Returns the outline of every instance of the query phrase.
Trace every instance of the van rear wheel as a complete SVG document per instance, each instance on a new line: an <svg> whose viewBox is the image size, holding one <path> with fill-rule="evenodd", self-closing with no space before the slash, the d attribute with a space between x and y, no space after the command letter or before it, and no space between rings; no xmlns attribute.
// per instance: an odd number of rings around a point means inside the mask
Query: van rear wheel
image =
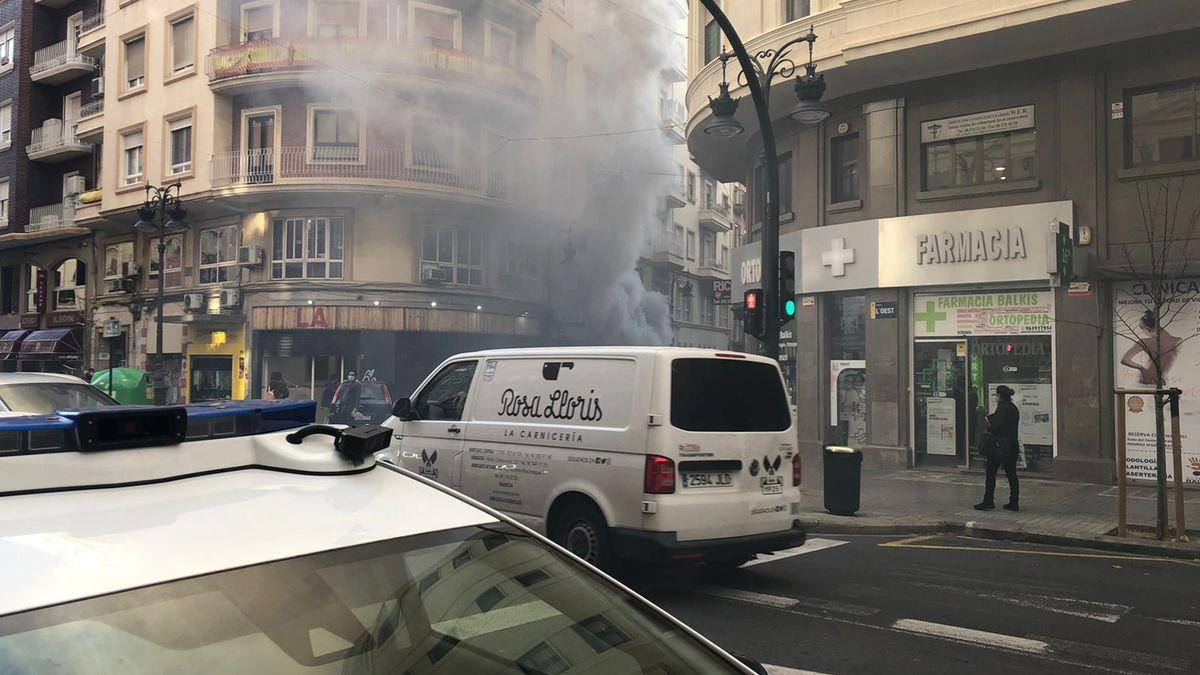
<svg viewBox="0 0 1200 675"><path fill-rule="evenodd" d="M603 515L591 504L577 504L567 508L559 519L554 538L556 542L578 557L602 569L612 570L612 550L607 526Z"/></svg>

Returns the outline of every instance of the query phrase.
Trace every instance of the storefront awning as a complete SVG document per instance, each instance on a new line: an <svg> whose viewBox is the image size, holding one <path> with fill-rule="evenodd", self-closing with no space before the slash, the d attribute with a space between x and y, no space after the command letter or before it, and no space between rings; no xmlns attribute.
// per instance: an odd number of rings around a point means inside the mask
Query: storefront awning
<svg viewBox="0 0 1200 675"><path fill-rule="evenodd" d="M69 329L52 329L48 330L33 331L25 338L20 347L20 358L24 360L75 358L81 356L81 347L76 331Z"/></svg>
<svg viewBox="0 0 1200 675"><path fill-rule="evenodd" d="M31 331L27 329L9 330L0 337L0 361L14 359L18 357L22 343L25 338Z"/></svg>

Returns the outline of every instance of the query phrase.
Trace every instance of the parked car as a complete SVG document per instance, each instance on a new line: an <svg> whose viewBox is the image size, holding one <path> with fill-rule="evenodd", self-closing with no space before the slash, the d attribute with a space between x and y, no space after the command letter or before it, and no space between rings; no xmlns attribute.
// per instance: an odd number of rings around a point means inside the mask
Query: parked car
<svg viewBox="0 0 1200 675"><path fill-rule="evenodd" d="M0 433L20 429L21 448L0 457L0 560L7 581L0 586L0 649L6 671L18 672L489 673L579 672L646 673L763 673L761 666L732 656L630 590L519 524L432 481L374 459L372 451L386 447L392 431L378 426L345 431L316 425L251 434L246 431L296 425L296 409L315 415L313 402L256 401L200 406L85 411L65 416L0 417Z"/></svg>
<svg viewBox="0 0 1200 675"><path fill-rule="evenodd" d="M0 373L0 410L25 413L51 413L57 410L78 409L102 406L118 405L117 401L93 385L71 375L47 373Z"/></svg>
<svg viewBox="0 0 1200 675"><path fill-rule="evenodd" d="M388 424L402 441L392 451L391 461L461 491L526 523L588 561L607 568L627 562L647 565L701 560L717 566L738 566L756 555L802 545L806 535L799 522L801 469L790 406L777 362L745 354L681 348L583 347L484 351L453 356L430 375L411 398L398 400Z"/></svg>

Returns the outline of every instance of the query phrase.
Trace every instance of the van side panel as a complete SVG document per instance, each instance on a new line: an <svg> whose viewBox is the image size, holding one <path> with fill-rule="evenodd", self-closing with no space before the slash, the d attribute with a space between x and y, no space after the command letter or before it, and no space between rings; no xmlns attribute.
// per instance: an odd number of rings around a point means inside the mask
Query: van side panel
<svg viewBox="0 0 1200 675"><path fill-rule="evenodd" d="M640 510L652 358L646 355L614 356L582 355L578 357L559 351L550 356L506 355L483 358L482 372L475 383L468 408L469 430L466 438L464 492L498 509L529 518L545 519L555 499L567 492L580 492L598 505L611 526L640 527Z"/></svg>

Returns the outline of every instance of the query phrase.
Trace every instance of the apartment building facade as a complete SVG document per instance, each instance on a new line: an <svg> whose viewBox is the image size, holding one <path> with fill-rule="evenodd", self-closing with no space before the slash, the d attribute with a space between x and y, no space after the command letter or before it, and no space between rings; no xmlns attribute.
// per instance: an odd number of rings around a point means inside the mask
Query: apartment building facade
<svg viewBox="0 0 1200 675"><path fill-rule="evenodd" d="M795 100L788 82L778 81L772 108L781 162L782 249L796 251L800 269L798 318L782 328L790 337L802 446L812 453L829 443L859 446L874 465L981 467L975 447L992 391L1001 383L1016 389L1022 413L1022 469L1067 480L1110 481L1115 473L1116 416L1127 415L1130 425L1128 473L1136 478L1153 478L1152 430L1133 411L1114 410L1113 386L1141 386L1147 369L1134 341L1160 329L1191 334L1197 319L1188 311L1173 329L1147 325L1140 309L1147 290L1129 282L1125 254L1146 255L1147 196L1169 195L1185 214L1196 207L1197 143L1200 16L1189 3L1053 1L1010 3L965 3L937 0L723 3L751 52L776 47L814 28L816 66L826 79L831 117L817 126L803 126L786 117ZM730 141L701 131L722 76L718 55L724 43L713 21L692 2L688 143L699 164L723 180L746 180L751 189L751 238L761 240L761 170L751 105L744 100L738 117L748 132ZM1074 239L1073 283L1062 283L1046 231L1066 226ZM757 283L757 241L734 251L734 298ZM1192 396L1191 355L1184 350L1166 379ZM1200 479L1185 458L1186 480ZM1175 287L1189 288L1190 280L1165 279Z"/></svg>

